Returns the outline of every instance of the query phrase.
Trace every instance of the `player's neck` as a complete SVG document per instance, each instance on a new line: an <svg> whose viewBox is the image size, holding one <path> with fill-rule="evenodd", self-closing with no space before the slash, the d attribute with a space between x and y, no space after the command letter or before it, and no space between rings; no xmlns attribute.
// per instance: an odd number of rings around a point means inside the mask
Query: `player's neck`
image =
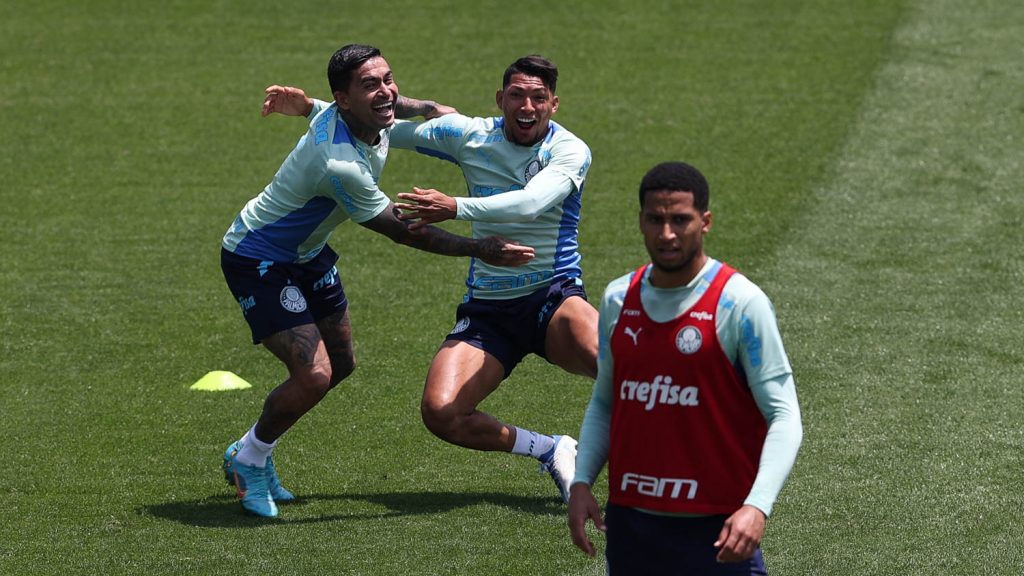
<svg viewBox="0 0 1024 576"><path fill-rule="evenodd" d="M353 137L371 146L378 145L380 138L380 130L372 126L362 123L347 111L340 110L341 115Z"/></svg>

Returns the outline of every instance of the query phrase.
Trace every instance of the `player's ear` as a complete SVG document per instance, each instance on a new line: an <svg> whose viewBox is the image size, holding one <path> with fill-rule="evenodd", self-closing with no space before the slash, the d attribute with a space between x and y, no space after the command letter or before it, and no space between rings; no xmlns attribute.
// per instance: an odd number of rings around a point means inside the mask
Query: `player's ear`
<svg viewBox="0 0 1024 576"><path fill-rule="evenodd" d="M495 100L498 107L500 109L502 108L503 92L503 90L497 90L496 93Z"/></svg>
<svg viewBox="0 0 1024 576"><path fill-rule="evenodd" d="M712 215L711 211L705 211L702 215L702 234L707 234L712 226Z"/></svg>
<svg viewBox="0 0 1024 576"><path fill-rule="evenodd" d="M340 109L347 111L350 110L350 103L348 95L346 92L339 91L335 91L333 94L335 101Z"/></svg>
<svg viewBox="0 0 1024 576"><path fill-rule="evenodd" d="M557 95L554 95L552 99L552 114L553 114L558 111L559 105L559 99Z"/></svg>

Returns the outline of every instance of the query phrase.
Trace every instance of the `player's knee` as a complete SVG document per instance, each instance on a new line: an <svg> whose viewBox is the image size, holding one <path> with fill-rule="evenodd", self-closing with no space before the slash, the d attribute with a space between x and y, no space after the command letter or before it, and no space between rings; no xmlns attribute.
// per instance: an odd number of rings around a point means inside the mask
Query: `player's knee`
<svg viewBox="0 0 1024 576"><path fill-rule="evenodd" d="M429 431L439 438L450 441L454 440L458 427L458 415L452 404L435 402L425 399L421 403L421 417L424 424Z"/></svg>
<svg viewBox="0 0 1024 576"><path fill-rule="evenodd" d="M326 363L318 363L291 374L292 380L298 382L308 395L317 396L324 396L332 386L333 372L330 364Z"/></svg>

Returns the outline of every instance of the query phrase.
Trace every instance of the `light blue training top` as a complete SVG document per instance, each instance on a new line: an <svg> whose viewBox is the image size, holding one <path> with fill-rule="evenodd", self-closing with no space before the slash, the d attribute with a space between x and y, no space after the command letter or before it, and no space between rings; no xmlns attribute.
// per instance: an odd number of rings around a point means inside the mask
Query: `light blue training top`
<svg viewBox="0 0 1024 576"><path fill-rule="evenodd" d="M386 209L391 200L377 187L388 153L389 129L381 130L379 144L371 146L355 138L339 114L336 105L321 102L322 106L314 107L308 131L303 135L264 190L244 206L223 238L222 244L225 249L245 257L278 262L301 263L309 261L321 251L336 226L349 219L359 223L372 219Z"/></svg>
<svg viewBox="0 0 1024 576"><path fill-rule="evenodd" d="M715 317L716 333L727 358L745 375L756 404L768 423L768 430L754 483L744 503L754 506L768 515L794 463L802 438L802 423L792 371L782 343L773 306L763 291L743 275L736 273L724 286ZM611 282L604 293L599 315L599 344L598 373L581 428L573 483L582 482L592 486L607 461L613 393L613 360L609 346L633 272ZM708 288L721 263L709 257L700 273L686 286L675 288L657 288L649 283L650 267L641 281L641 301L647 315L656 322L670 321L692 307Z"/></svg>
<svg viewBox="0 0 1024 576"><path fill-rule="evenodd" d="M553 121L544 139L531 147L508 142L504 133L504 118L478 118L450 114L423 122L397 121L390 134L392 147L415 150L426 155L447 160L460 166L467 184L469 197L456 197L457 219L472 221L473 238L498 235L535 248L536 257L526 265L514 268L493 266L475 259L471 260L466 283L469 297L484 299L507 299L525 295L562 278L578 278L582 274L578 249L578 228L585 178L591 162L591 152L583 141Z"/></svg>

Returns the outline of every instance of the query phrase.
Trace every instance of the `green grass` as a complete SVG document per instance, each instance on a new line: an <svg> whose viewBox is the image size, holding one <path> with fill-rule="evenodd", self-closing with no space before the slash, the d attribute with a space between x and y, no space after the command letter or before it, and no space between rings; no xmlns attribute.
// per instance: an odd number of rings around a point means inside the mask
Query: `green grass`
<svg viewBox="0 0 1024 576"><path fill-rule="evenodd" d="M357 226L343 225L333 239L351 304L360 368L286 436L275 457L286 483L307 497L272 523L244 517L219 476L219 451L254 421L265 393L284 377L280 365L253 345L218 269L218 241L238 208L265 185L302 130L297 120L258 117L263 87L272 82L297 84L322 97L327 57L342 44L357 41L381 45L404 93L449 103L472 115L496 114L493 98L504 66L524 53L541 52L560 64L561 122L586 140L594 153L581 226L586 281L595 303L605 284L645 259L635 221L637 182L646 169L665 158L690 160L710 177L715 222L708 248L762 285L774 301L796 375L805 424L805 444L769 525L764 547L771 574L1020 574L1024 561L1020 366L1024 363L1021 332L1024 148L1024 76L1019 65L1024 9L1010 2L949 0L724 2L544 2L279 4L180 1L150 5L98 0L71 4L44 0L0 5L0 302L0 497L0 574L601 574L604 564L573 549L553 487L528 459L460 450L434 439L418 421L419 392L429 358L452 322L466 263L401 249ZM591 386L532 358L483 407L510 422L546 431L576 433ZM391 194L418 184L462 194L462 177L448 165L396 151L382 182ZM250 391L202 395L187 388L207 371L232 370L255 385Z"/></svg>

